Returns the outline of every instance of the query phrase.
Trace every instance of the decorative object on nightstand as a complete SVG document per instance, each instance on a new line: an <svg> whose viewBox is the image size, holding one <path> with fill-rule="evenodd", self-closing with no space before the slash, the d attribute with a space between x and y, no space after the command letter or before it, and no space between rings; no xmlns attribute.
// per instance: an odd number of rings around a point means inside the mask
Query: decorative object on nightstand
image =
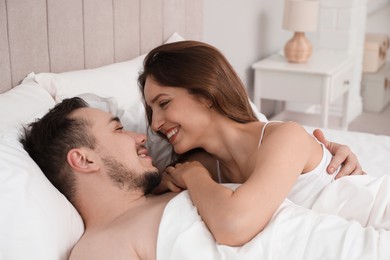
<svg viewBox="0 0 390 260"><path fill-rule="evenodd" d="M310 57L312 53L312 45L309 40L305 36L305 32L311 31L315 31L317 28L317 19L319 8L319 1L311 0L285 0L284 6L284 10L283 29L294 31L294 35L286 44L284 48L285 56L289 62L296 63L305 63Z"/></svg>
<svg viewBox="0 0 390 260"><path fill-rule="evenodd" d="M387 52L390 46L390 40L388 34L381 34L367 33L365 39L364 49L363 66L363 72L369 72L373 73L378 71L385 63L387 55Z"/></svg>

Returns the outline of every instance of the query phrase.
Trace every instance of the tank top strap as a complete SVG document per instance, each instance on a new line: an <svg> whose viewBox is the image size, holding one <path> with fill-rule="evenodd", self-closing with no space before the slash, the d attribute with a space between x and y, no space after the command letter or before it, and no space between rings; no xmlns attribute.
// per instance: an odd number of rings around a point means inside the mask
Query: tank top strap
<svg viewBox="0 0 390 260"><path fill-rule="evenodd" d="M272 122L273 121L269 121L265 123L261 131L260 139L259 140L258 147L260 147L260 145L262 142L265 130L268 124Z"/></svg>
<svg viewBox="0 0 390 260"><path fill-rule="evenodd" d="M262 142L264 136L265 130L268 125L268 124L278 122L283 122L281 121L267 121L264 125L262 129L258 145L258 149L260 146L260 145Z"/></svg>

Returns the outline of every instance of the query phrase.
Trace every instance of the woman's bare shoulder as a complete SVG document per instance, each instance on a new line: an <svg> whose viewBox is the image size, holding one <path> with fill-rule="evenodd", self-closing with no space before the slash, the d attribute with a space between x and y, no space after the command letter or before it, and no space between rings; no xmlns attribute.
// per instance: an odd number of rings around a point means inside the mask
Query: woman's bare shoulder
<svg viewBox="0 0 390 260"><path fill-rule="evenodd" d="M267 161L271 157L280 157L284 158L287 156L296 158L302 158L306 160L310 153L313 145L314 139L305 129L301 124L291 121L286 122L277 122L268 125L269 129L266 129L257 157Z"/></svg>
<svg viewBox="0 0 390 260"><path fill-rule="evenodd" d="M293 121L278 122L274 121L276 122L271 122L267 125L264 133L264 137L271 136L280 136L295 137L299 137L299 136L303 137L307 137L308 133L302 125L298 123Z"/></svg>
<svg viewBox="0 0 390 260"><path fill-rule="evenodd" d="M302 172L304 172L315 167L320 162L322 155L322 149L315 138L309 133L306 130L301 124L291 121L286 122L280 122L273 124L269 124L270 128L262 143L261 147L262 151L258 154L258 158L261 158L265 161L270 161L270 158L278 157L282 160L288 158L295 162L297 167L302 167ZM278 162L273 161L275 165Z"/></svg>

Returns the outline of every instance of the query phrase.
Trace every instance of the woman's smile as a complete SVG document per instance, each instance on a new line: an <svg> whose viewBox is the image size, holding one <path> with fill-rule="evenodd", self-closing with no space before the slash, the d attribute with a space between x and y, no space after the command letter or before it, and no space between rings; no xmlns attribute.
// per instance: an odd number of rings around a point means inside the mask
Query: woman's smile
<svg viewBox="0 0 390 260"><path fill-rule="evenodd" d="M166 136L170 143L172 143L176 137L178 132L179 132L179 127L174 127L176 128L172 128L167 131L166 132Z"/></svg>

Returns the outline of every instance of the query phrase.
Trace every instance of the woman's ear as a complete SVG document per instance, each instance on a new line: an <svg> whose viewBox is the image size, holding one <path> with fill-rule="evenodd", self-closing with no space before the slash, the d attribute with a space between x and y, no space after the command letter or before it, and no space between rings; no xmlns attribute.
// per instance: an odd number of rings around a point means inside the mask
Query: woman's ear
<svg viewBox="0 0 390 260"><path fill-rule="evenodd" d="M70 167L76 171L80 172L84 172L86 173L98 171L100 168L98 164L97 165L96 160L92 159L93 157L90 149L82 148L74 148L69 151L67 155L67 160Z"/></svg>
<svg viewBox="0 0 390 260"><path fill-rule="evenodd" d="M207 108L211 108L213 105L213 103L211 99L204 97L201 96L199 99L200 102L206 105Z"/></svg>

